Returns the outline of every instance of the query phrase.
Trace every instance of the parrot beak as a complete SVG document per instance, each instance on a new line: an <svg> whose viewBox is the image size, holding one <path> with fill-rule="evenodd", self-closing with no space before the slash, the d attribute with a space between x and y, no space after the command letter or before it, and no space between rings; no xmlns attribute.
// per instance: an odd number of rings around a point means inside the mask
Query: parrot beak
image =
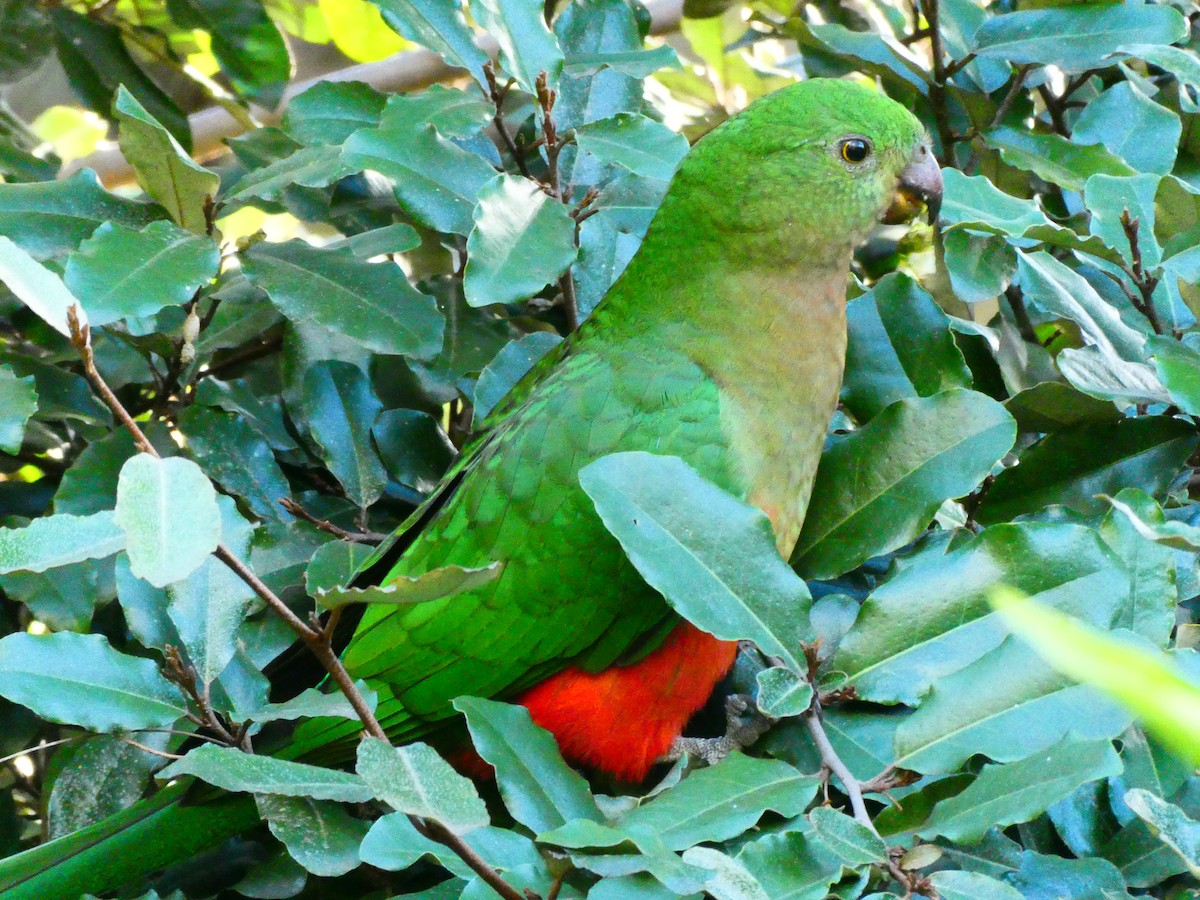
<svg viewBox="0 0 1200 900"><path fill-rule="evenodd" d="M943 177L939 166L930 148L923 142L917 149L909 163L900 175L892 203L882 219L885 224L898 224L910 221L916 214L922 204L926 207L928 220L932 226L936 223L943 196Z"/></svg>

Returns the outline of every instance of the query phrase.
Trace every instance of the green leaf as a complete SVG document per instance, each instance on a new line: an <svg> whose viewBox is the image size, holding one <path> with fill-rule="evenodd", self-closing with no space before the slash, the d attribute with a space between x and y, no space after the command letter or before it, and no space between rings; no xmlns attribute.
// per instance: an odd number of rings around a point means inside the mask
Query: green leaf
<svg viewBox="0 0 1200 900"><path fill-rule="evenodd" d="M474 405L473 423L477 428L533 366L562 342L562 337L551 332L537 331L506 344L481 373L476 383L473 399Z"/></svg>
<svg viewBox="0 0 1200 900"><path fill-rule="evenodd" d="M576 136L580 149L593 155L602 163L616 164L638 175L668 181L688 151L688 141L661 123L640 114L620 113L609 118L591 122L577 129Z"/></svg>
<svg viewBox="0 0 1200 900"><path fill-rule="evenodd" d="M54 779L46 809L49 837L54 839L101 821L120 812L140 799L145 790L152 772L163 764L163 758L133 746L119 736L99 735L88 738L66 753L67 761ZM139 742L161 751L166 749L167 735L138 734Z"/></svg>
<svg viewBox="0 0 1200 900"><path fill-rule="evenodd" d="M820 839L825 848L838 858L845 867L855 867L884 860L888 854L887 846L881 837L871 828L848 815L831 808L818 806L808 815L814 835Z"/></svg>
<svg viewBox="0 0 1200 900"><path fill-rule="evenodd" d="M452 705L465 716L475 750L495 769L497 783L506 807L515 819L535 833L546 832L578 818L601 822L604 818L591 794L585 779L565 764L552 734L534 724L525 708L474 697L458 697Z"/></svg>
<svg viewBox="0 0 1200 900"><path fill-rule="evenodd" d="M1196 447L1196 430L1184 421L1160 416L1148 416L1111 423L1091 424L1048 435L1021 455L1020 465L1001 471L980 505L975 518L985 524L1009 520L1021 514L1035 512L1051 504L1060 504L1083 514L1102 513L1106 504L1098 495L1115 493L1125 487L1138 487L1152 495L1161 495Z"/></svg>
<svg viewBox="0 0 1200 900"><path fill-rule="evenodd" d="M758 691L756 699L757 706L765 715L775 718L799 716L810 708L814 694L812 685L800 675L784 667L769 667L759 672L756 677Z"/></svg>
<svg viewBox="0 0 1200 900"><path fill-rule="evenodd" d="M766 811L772 810L786 817L800 815L816 794L819 782L815 777L804 775L782 761L754 758L733 752L718 764L692 772L676 786L652 798L619 819L616 827L624 831L656 834L671 850L682 850L703 842L728 840L752 828Z"/></svg>
<svg viewBox="0 0 1200 900"><path fill-rule="evenodd" d="M965 230L944 232L945 265L956 297L966 303L974 303L997 297L1011 282L1016 270L1016 258L1013 249L1003 238L993 235L978 235Z"/></svg>
<svg viewBox="0 0 1200 900"><path fill-rule="evenodd" d="M83 169L66 179L33 184L0 184L0 235L5 235L35 258L42 259L61 256L76 247L102 223L109 222L136 229L143 227L161 216L161 211L155 206L118 197L105 191L93 170Z"/></svg>
<svg viewBox="0 0 1200 900"><path fill-rule="evenodd" d="M1128 6L1114 5L1063 6L1047 9L1024 10L987 19L975 34L975 51L979 57L1004 59L1010 62L1053 65L1072 73L1110 65L1109 57L1133 35L1146 44L1172 44L1184 38L1187 32L1186 21L1178 11L1166 5Z"/></svg>
<svg viewBox="0 0 1200 900"><path fill-rule="evenodd" d="M120 86L113 105L113 114L119 125L119 141L122 152L137 174L139 185L170 214L173 220L182 227L197 234L207 234L209 206L219 187L219 177L193 161L168 130L130 93Z"/></svg>
<svg viewBox="0 0 1200 900"><path fill-rule="evenodd" d="M499 43L501 64L527 92L534 93L539 73L546 73L548 87L557 87L563 64L563 53L556 38L547 28L542 0L470 0L470 10L477 23Z"/></svg>
<svg viewBox="0 0 1200 900"><path fill-rule="evenodd" d="M368 737L359 744L356 770L378 798L399 812L434 819L456 834L464 834L489 824L488 812L470 780L459 774L432 748L422 742L394 748L383 741Z"/></svg>
<svg viewBox="0 0 1200 900"><path fill-rule="evenodd" d="M52 25L43 7L22 0L0 0L0 84L7 85L18 81L38 67L51 49L44 38Z"/></svg>
<svg viewBox="0 0 1200 900"><path fill-rule="evenodd" d="M64 632L47 635L15 633L0 639L0 696L28 707L44 719L100 732L170 726L186 713L186 705L177 687L164 678L153 661L123 654L113 649L105 637Z"/></svg>
<svg viewBox="0 0 1200 900"><path fill-rule="evenodd" d="M453 565L435 568L415 576L398 575L384 585L361 588L352 587L317 590L315 600L328 610L355 603L398 605L412 605L453 596L463 592L473 590L498 578L503 568L499 562L476 568L470 568Z"/></svg>
<svg viewBox="0 0 1200 900"><path fill-rule="evenodd" d="M1085 742L1069 737L1051 747L1016 762L1002 765L985 765L977 779L961 793L938 803L925 826L916 833L928 839L941 835L954 842L971 843L980 840L989 828L1029 821L1084 783L1120 774L1123 765L1109 741Z"/></svg>
<svg viewBox="0 0 1200 900"><path fill-rule="evenodd" d="M843 861L814 834L793 831L775 834L769 834L747 843L736 858L765 890L770 900L825 900L830 886L841 878L844 870Z"/></svg>
<svg viewBox="0 0 1200 900"><path fill-rule="evenodd" d="M261 519L291 521L292 516L279 506L279 500L290 495L291 488L273 453L270 445L245 418L210 407L192 406L179 415L177 422L180 431L186 436L188 449L208 475L228 491L244 500L251 511Z"/></svg>
<svg viewBox="0 0 1200 900"><path fill-rule="evenodd" d="M249 720L256 722L263 722L284 720L291 721L301 718L334 717L357 719L358 715L344 694L340 692L326 693L314 688L309 688L290 700L280 703L269 704L248 716ZM374 711L377 704L377 694L360 680L355 682L355 687L364 698L369 708Z"/></svg>
<svg viewBox="0 0 1200 900"><path fill-rule="evenodd" d="M1001 405L976 391L952 390L929 397L896 401L864 427L840 439L823 454L804 525L792 557L793 565L808 578L824 578L843 574L871 557L906 544L925 529L944 500L965 496L987 476L994 464L1012 448L1016 433L1015 423Z"/></svg>
<svg viewBox="0 0 1200 900"><path fill-rule="evenodd" d="M382 817L373 824L361 847L360 856L368 864L389 871L399 871L407 868L426 856L432 857L451 873L461 878L473 878L474 872L450 849L419 834L405 813L392 813ZM488 826L478 828L463 836L463 840L491 866L502 873L517 867L539 863L541 857L533 842L514 831Z"/></svg>
<svg viewBox="0 0 1200 900"><path fill-rule="evenodd" d="M1125 510L1109 510L1100 525L1100 534L1105 542L1121 560L1131 577L1129 602L1113 622L1113 626L1128 629L1161 647L1166 647L1176 621L1176 606L1179 599L1175 575L1176 560L1173 552L1142 532L1138 525L1142 524L1152 530L1164 524L1164 514L1152 498L1135 488L1123 489L1111 502L1121 504Z"/></svg>
<svg viewBox="0 0 1200 900"><path fill-rule="evenodd" d="M880 34L869 31L854 31L837 22L808 25L797 16L788 21L788 28L802 46L809 46L827 51L838 57L847 58L856 67L869 74L883 78L894 85L916 90L923 94L928 90L923 71L918 64L892 46Z"/></svg>
<svg viewBox="0 0 1200 900"><path fill-rule="evenodd" d="M1032 227L1050 222L1034 200L1017 198L1001 190L985 175L968 176L953 168L947 168L943 170L944 182L944 199L939 218L951 225L985 225L996 233L1014 237L1022 235Z"/></svg>
<svg viewBox="0 0 1200 900"><path fill-rule="evenodd" d="M1055 364L1074 388L1095 398L1116 402L1125 407L1132 403L1165 403L1169 399L1166 390L1158 380L1153 368L1143 363L1127 362L1097 344L1077 349L1068 347L1061 350L1055 358Z"/></svg>
<svg viewBox="0 0 1200 900"><path fill-rule="evenodd" d="M1032 387L1014 394L1004 405L1016 420L1020 431L1042 433L1067 430L1078 425L1113 422L1121 418L1121 413L1112 402L1100 400L1083 393L1062 382L1040 382Z"/></svg>
<svg viewBox="0 0 1200 900"><path fill-rule="evenodd" d="M1132 168L1099 145L1084 146L1076 144L1056 134L1032 132L1003 126L984 133L986 143L999 151L1005 162L1017 168L1030 171L1047 181L1069 190L1081 190L1089 177L1095 174L1125 176L1137 174Z"/></svg>
<svg viewBox="0 0 1200 900"><path fill-rule="evenodd" d="M220 260L219 248L212 239L188 232L167 221L157 221L138 231L116 224L104 223L68 259L64 274L65 286L85 305L91 325L99 326L130 317L150 316L166 306L181 305L191 299L198 289L216 277Z"/></svg>
<svg viewBox="0 0 1200 900"><path fill-rule="evenodd" d="M412 227L403 223L397 223L350 236L346 241L355 256L361 259L370 259L374 257L405 252L420 247L421 241L419 233Z"/></svg>
<svg viewBox="0 0 1200 900"><path fill-rule="evenodd" d="M7 528L0 529L0 574L18 571L40 572L85 560L105 558L125 548L125 533L119 528L111 511L102 511L86 516L62 514L37 518L24 528L17 529Z"/></svg>
<svg viewBox="0 0 1200 900"><path fill-rule="evenodd" d="M1030 601L1016 590L996 590L992 599L1011 629L1037 650L1039 654L1057 668L1077 680L1094 685L1135 712L1143 721L1148 731L1158 737L1184 759L1196 764L1200 756L1200 685L1160 651L1112 636L1062 613Z"/></svg>
<svg viewBox="0 0 1200 900"><path fill-rule="evenodd" d="M61 334L69 337L68 310L73 306L77 308L80 327L87 324L87 316L79 300L69 291L55 272L39 263L21 248L6 237L0 236L0 279L17 298L48 324Z"/></svg>
<svg viewBox="0 0 1200 900"><path fill-rule="evenodd" d="M1006 880L1015 886L1026 900L1056 900L1060 897L1076 897L1087 900L1131 900L1125 890L1125 881L1116 867L1102 859L1064 859L1057 856L1039 854L1027 849L1021 856L1020 868L1006 876Z"/></svg>
<svg viewBox="0 0 1200 900"><path fill-rule="evenodd" d="M1076 144L1100 144L1141 172L1168 174L1173 167L1182 130L1182 124L1178 115L1146 96L1131 81L1121 81L1087 103L1073 129L1071 139Z"/></svg>
<svg viewBox="0 0 1200 900"><path fill-rule="evenodd" d="M1047 748L1071 734L1082 740L1114 739L1130 725L1131 715L1091 687L1080 685L1043 662L1032 650L1014 638L1010 638L961 670L938 680L917 711L900 724L895 736L895 766L924 773L954 773L971 757L979 753L996 762L1011 762Z"/></svg>
<svg viewBox="0 0 1200 900"><path fill-rule="evenodd" d="M1022 523L993 526L972 541L950 553L936 547L916 557L876 589L865 602L854 625L826 665L828 671L842 673L843 684L854 684L860 697L873 702L917 705L934 684L1000 644L1007 632L989 602L990 591L1001 583L1013 586L1048 603L1107 627L1128 594L1128 577L1092 530L1077 526Z"/></svg>
<svg viewBox="0 0 1200 900"><path fill-rule="evenodd" d="M186 578L167 586L167 615L176 628L202 689L218 678L235 656L239 629L257 595L253 589L219 559L209 556ZM238 512L230 497L220 496L218 500L222 515L222 541L238 559L248 558L252 530Z"/></svg>
<svg viewBox="0 0 1200 900"><path fill-rule="evenodd" d="M238 893L244 896L261 900L286 900L299 894L304 888L307 882L307 874L304 868L295 862L284 849L276 855L253 866L245 876L233 886Z"/></svg>
<svg viewBox="0 0 1200 900"><path fill-rule="evenodd" d="M132 573L158 587L181 580L197 569L216 548L221 538L221 518L212 484L195 463L179 458L157 459L141 452L123 464L118 483L115 522L124 532Z"/></svg>
<svg viewBox="0 0 1200 900"><path fill-rule="evenodd" d="M481 188L473 217L475 223L467 242L467 261L463 282L466 301L473 306L518 302L528 298L559 278L575 260L574 224L565 205L553 199L529 179L501 174Z"/></svg>
<svg viewBox="0 0 1200 900"><path fill-rule="evenodd" d="M441 232L468 235L473 227L472 214L482 187L495 177L495 170L480 157L451 143L427 126L415 133L407 128L364 129L354 133L343 145L343 157L348 164L357 168L375 170L392 179L394 192L402 209L420 223Z"/></svg>
<svg viewBox="0 0 1200 900"><path fill-rule="evenodd" d="M249 754L233 748L203 743L159 772L156 777L162 781L189 775L226 790L357 803L371 799L372 791L358 775L257 754Z"/></svg>
<svg viewBox="0 0 1200 900"><path fill-rule="evenodd" d="M304 145L341 145L355 130L377 126L387 98L366 83L356 81L340 82L321 81L289 100L280 124L287 133Z"/></svg>
<svg viewBox="0 0 1200 900"><path fill-rule="evenodd" d="M372 432L377 448L390 477L395 481L424 494L432 492L457 455L457 450L437 420L427 413L417 410L393 409L382 412L376 419Z"/></svg>
<svg viewBox="0 0 1200 900"><path fill-rule="evenodd" d="M693 847L682 853L682 859L686 864L708 870L712 873L703 886L709 895L720 900L769 900L765 891L753 876L746 870L742 864L725 853L710 847Z"/></svg>
<svg viewBox="0 0 1200 900"><path fill-rule="evenodd" d="M1180 808L1145 790L1136 789L1125 793L1124 801L1135 814L1149 825L1153 833L1177 854L1184 861L1192 875L1200 878L1200 823L1192 819Z"/></svg>
<svg viewBox="0 0 1200 900"><path fill-rule="evenodd" d="M1120 499L1119 494L1117 498L1109 497L1104 498L1117 511L1124 515L1142 537L1171 548L1188 552L1200 552L1200 528L1181 521L1150 522L1143 518L1139 510Z"/></svg>
<svg viewBox="0 0 1200 900"><path fill-rule="evenodd" d="M132 94L157 122L161 123L186 150L191 149L191 134L187 116L167 93L163 91L132 57L119 27L60 6L51 10L58 56L73 89L84 105L105 118L111 117L114 98L122 87Z"/></svg>
<svg viewBox="0 0 1200 900"><path fill-rule="evenodd" d="M723 640L752 640L767 654L779 657L797 672L807 671L796 656L800 643L811 635L807 614L811 601L806 585L780 558L767 516L706 481L682 460L637 451L605 456L580 470L580 484L592 499L606 528L616 537L642 577L691 623Z"/></svg>
<svg viewBox="0 0 1200 900"><path fill-rule="evenodd" d="M390 96L382 113L379 124L382 129L392 131L406 130L415 133L430 125L443 137L465 139L476 135L491 121L495 111L492 104L475 93L435 84L421 91Z"/></svg>
<svg viewBox="0 0 1200 900"><path fill-rule="evenodd" d="M351 817L341 804L312 798L260 794L255 797L260 814L265 819L272 834L284 844L290 856L312 874L325 877L339 877L360 866L359 847L370 826L369 822Z"/></svg>
<svg viewBox="0 0 1200 900"><path fill-rule="evenodd" d="M211 37L211 50L237 91L267 106L273 106L279 101L284 87L292 73L292 66L285 40L261 4L233 0L168 0L167 4L174 20L184 27L205 29Z"/></svg>
<svg viewBox="0 0 1200 900"><path fill-rule="evenodd" d="M340 146L318 145L303 148L282 159L248 173L232 186L225 198L226 202L257 198L270 201L279 201L285 189L293 185L318 188L323 188L357 172L356 168L343 161Z"/></svg>
<svg viewBox="0 0 1200 900"><path fill-rule="evenodd" d="M29 376L22 378L18 377L10 367L0 365L0 452L15 454L19 453L24 437L28 419L36 413L38 408L38 395L33 377Z"/></svg>
<svg viewBox="0 0 1200 900"><path fill-rule="evenodd" d="M414 289L402 270L392 262L370 263L358 259L349 248L317 249L298 239L284 243L259 243L241 256L242 267L250 281L265 291L276 306L293 322L317 322L376 352L429 358L441 351L444 321L434 299Z"/></svg>
<svg viewBox="0 0 1200 900"><path fill-rule="evenodd" d="M313 438L322 449L324 461L345 490L348 498L360 508L366 508L381 496L387 482L386 472L371 442L369 429L383 407L363 371L352 364L336 360L327 360L314 365L304 373L302 403L303 411Z"/></svg>
<svg viewBox="0 0 1200 900"><path fill-rule="evenodd" d="M482 69L488 58L475 44L473 31L467 26L462 10L462 0L371 0L382 12L385 20L404 37L441 54L449 65L465 69L482 85L486 85Z"/></svg>
<svg viewBox="0 0 1200 900"><path fill-rule="evenodd" d="M888 274L868 292L852 300L847 308L848 340L845 378L842 391L843 402L857 420L863 424L896 400L931 395L954 388L969 388L973 381L949 328L949 321L930 296L912 279L902 274Z"/></svg>
<svg viewBox="0 0 1200 900"><path fill-rule="evenodd" d="M930 881L943 900L1022 900L1023 895L1007 883L980 873L964 871L939 871L930 875Z"/></svg>
<svg viewBox="0 0 1200 900"><path fill-rule="evenodd" d="M1200 415L1200 350L1193 341L1184 342L1165 336L1154 336L1147 341L1147 352L1153 357L1158 376L1170 395L1171 400L1185 412L1191 415Z"/></svg>

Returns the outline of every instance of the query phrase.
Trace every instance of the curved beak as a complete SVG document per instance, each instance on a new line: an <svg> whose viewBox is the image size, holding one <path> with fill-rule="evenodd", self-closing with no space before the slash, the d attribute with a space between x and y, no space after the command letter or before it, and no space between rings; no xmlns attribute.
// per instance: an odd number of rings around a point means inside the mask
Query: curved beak
<svg viewBox="0 0 1200 900"><path fill-rule="evenodd" d="M939 166L929 146L923 143L917 149L900 176L892 203L883 217L883 223L896 224L910 221L917 213L921 205L925 206L930 224L936 224L943 196L943 177Z"/></svg>

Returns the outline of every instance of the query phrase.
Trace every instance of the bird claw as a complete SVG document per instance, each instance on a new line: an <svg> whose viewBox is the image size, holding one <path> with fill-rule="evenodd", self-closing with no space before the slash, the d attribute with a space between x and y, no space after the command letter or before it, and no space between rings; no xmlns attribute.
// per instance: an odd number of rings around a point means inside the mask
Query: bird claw
<svg viewBox="0 0 1200 900"><path fill-rule="evenodd" d="M687 737L676 737L666 755L659 761L670 762L678 760L685 754L702 761L707 765L713 765L735 750L740 750L752 745L770 729L775 721L759 711L752 698L745 695L733 694L726 698L725 706L727 727L724 736L709 738Z"/></svg>

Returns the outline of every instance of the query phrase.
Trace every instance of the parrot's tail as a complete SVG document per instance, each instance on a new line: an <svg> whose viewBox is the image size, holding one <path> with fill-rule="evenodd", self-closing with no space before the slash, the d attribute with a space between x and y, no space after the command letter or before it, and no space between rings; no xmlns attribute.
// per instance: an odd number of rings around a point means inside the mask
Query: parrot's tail
<svg viewBox="0 0 1200 900"><path fill-rule="evenodd" d="M154 873L211 848L257 824L259 819L253 797L247 794L223 795L196 805L183 802L192 784L189 778L168 787L125 810L91 826L0 861L0 899L5 900L71 900L139 882Z"/></svg>

